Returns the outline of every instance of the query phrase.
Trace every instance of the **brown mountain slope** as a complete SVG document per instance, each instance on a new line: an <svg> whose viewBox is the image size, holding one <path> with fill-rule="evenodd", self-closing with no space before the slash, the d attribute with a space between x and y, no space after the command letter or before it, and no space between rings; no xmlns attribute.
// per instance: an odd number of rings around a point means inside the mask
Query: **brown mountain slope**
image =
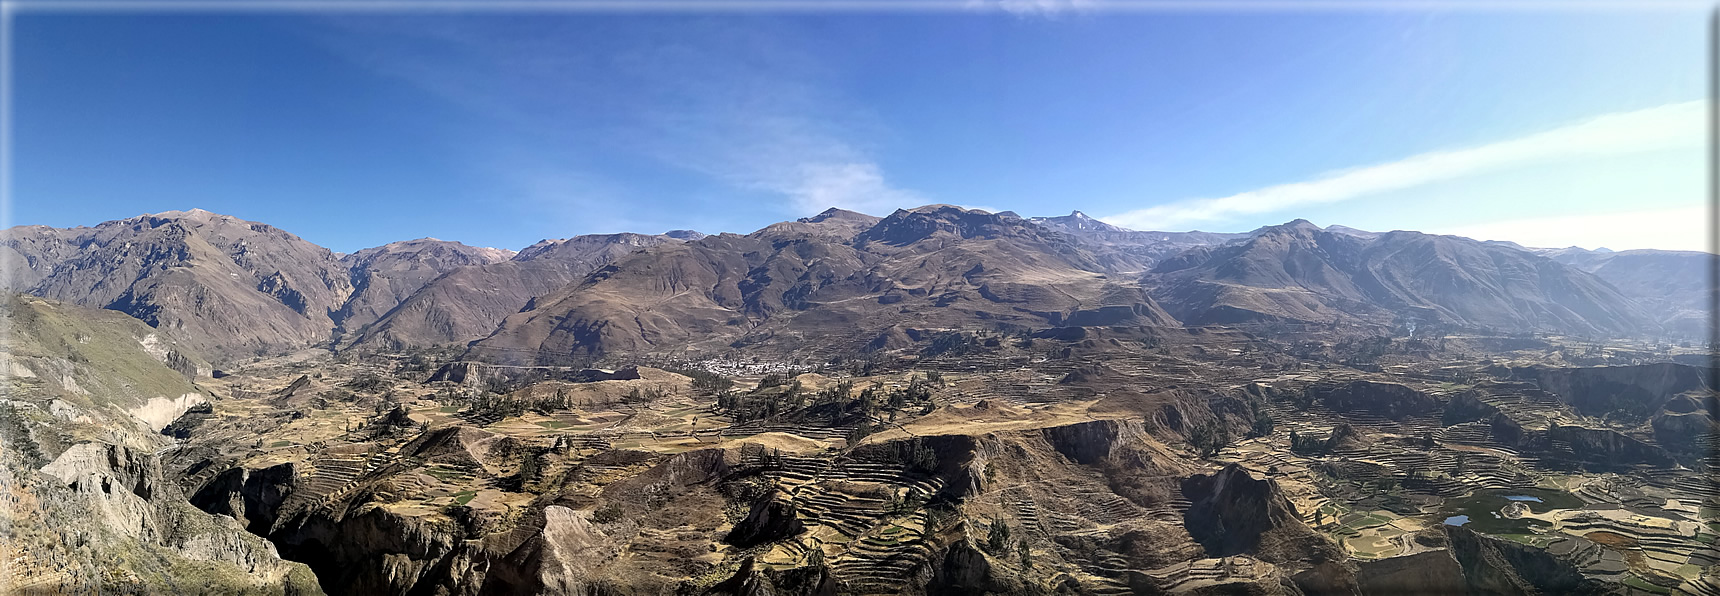
<svg viewBox="0 0 1720 596"><path fill-rule="evenodd" d="M1367 246L1360 266L1375 283L1373 292L1390 296L1375 299L1390 308L1403 307L1435 313L1440 318L1469 325L1517 330L1539 330L1590 335L1627 335L1654 332L1658 326L1634 303L1597 277L1528 252L1451 236L1438 236L1412 232L1389 232Z"/></svg>
<svg viewBox="0 0 1720 596"><path fill-rule="evenodd" d="M513 251L469 246L460 243L424 238L364 249L340 259L351 269L354 291L352 296L334 316L343 334L355 332L375 321L437 277L459 267L496 263L510 260L514 255Z"/></svg>
<svg viewBox="0 0 1720 596"><path fill-rule="evenodd" d="M1327 323L1345 317L1382 323L1390 321L1390 315L1368 301L1364 291L1355 283L1350 272L1357 262L1364 242L1352 236L1328 233L1301 219L1290 223L1257 231L1253 238L1210 249L1199 248L1164 261L1144 281L1163 305L1181 320L1193 324L1223 324L1278 319Z"/></svg>
<svg viewBox="0 0 1720 596"><path fill-rule="evenodd" d="M284 351L327 339L335 325L332 316L353 292L346 268L331 252L271 226L198 210L147 215L65 230L35 226L10 229L4 239L14 263L23 262L30 271L15 273L10 282L31 285L10 288L62 301L123 311L153 326L172 330L195 350L217 360Z"/></svg>
<svg viewBox="0 0 1720 596"><path fill-rule="evenodd" d="M457 268L429 281L357 335L352 345L361 349L388 349L463 343L489 335L503 318L519 311L534 298L576 281L596 269L641 248L703 237L695 232L681 232L662 235L622 234L585 235L562 240L545 240L525 249L511 260Z"/></svg>
<svg viewBox="0 0 1720 596"><path fill-rule="evenodd" d="M1246 233L1213 233L1197 231L1180 232L1136 231L1109 224L1090 217L1080 211L1072 211L1070 215L1053 217L1033 217L1028 220L1051 230L1067 234L1092 250L1111 270L1119 272L1134 272L1145 271L1161 261L1196 246L1215 246L1231 240L1248 237Z"/></svg>
<svg viewBox="0 0 1720 596"><path fill-rule="evenodd" d="M1320 322L1353 321L1387 325L1398 319L1450 322L1466 326L1504 330L1606 335L1653 333L1658 327L1630 300L1596 277L1524 250L1462 238L1398 231L1371 238L1322 230L1302 220L1257 231L1255 237L1209 250L1195 250L1164 262L1144 279L1161 302L1182 320L1200 325L1272 320Z"/></svg>
<svg viewBox="0 0 1720 596"><path fill-rule="evenodd" d="M708 352L739 343L787 348L855 349L900 326L922 329L1047 327L1075 310L1104 306L1104 300L1130 298L1129 306L1142 302L1138 324L1175 324L1143 295L1115 291L1093 256L1064 237L1018 218L940 205L896 211L841 244L830 240L862 219L846 216L775 225L745 236L728 234L637 253L536 302L536 307L508 318L494 335L473 345L472 358L546 363L606 353Z"/></svg>
<svg viewBox="0 0 1720 596"><path fill-rule="evenodd" d="M1715 290L1710 284L1708 271L1716 257L1708 253L1692 251L1639 250L1610 252L1574 250L1557 251L1547 255L1555 260L1588 272L1609 283L1622 294L1634 300L1670 334L1700 338L1707 337L1710 306Z"/></svg>

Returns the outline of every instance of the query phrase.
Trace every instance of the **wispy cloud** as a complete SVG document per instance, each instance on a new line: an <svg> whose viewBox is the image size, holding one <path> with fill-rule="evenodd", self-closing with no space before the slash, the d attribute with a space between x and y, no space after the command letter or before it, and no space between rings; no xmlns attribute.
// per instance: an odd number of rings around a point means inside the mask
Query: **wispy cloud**
<svg viewBox="0 0 1720 596"><path fill-rule="evenodd" d="M1092 0L968 0L964 6L969 10L987 11L996 10L1020 16L1055 16L1066 12L1081 11L1091 11L1101 7L1098 1Z"/></svg>
<svg viewBox="0 0 1720 596"><path fill-rule="evenodd" d="M1220 198L1184 200L1104 217L1107 222L1136 229L1182 229L1249 216L1362 198L1429 184L1535 165L1678 148L1699 148L1704 144L1706 101L1693 101L1634 111L1607 114L1586 121L1530 135L1471 148L1424 153L1393 162L1333 172L1308 181L1277 185Z"/></svg>
<svg viewBox="0 0 1720 596"><path fill-rule="evenodd" d="M816 211L831 207L870 213L885 213L895 208L922 204L927 202L915 192L895 188L888 184L878 166L868 162L814 163L800 164L797 177L782 188L802 211Z"/></svg>
<svg viewBox="0 0 1720 596"><path fill-rule="evenodd" d="M506 123L513 132L491 133L510 155L521 153L520 146L548 145L564 156L556 162L574 172L555 179L575 183L528 184L539 189L603 187L635 196L650 196L650 181L594 174L615 171L617 164L637 171L643 163L691 172L741 192L775 199L778 212L805 216L832 206L863 211L877 211L929 202L893 183L869 146L883 131L866 110L843 97L834 76L809 56L791 32L708 19L664 19L606 29L566 21L493 24L428 19L361 25L360 33L386 33L392 44L372 42L356 51L368 65L403 78L469 109ZM502 178L531 181L545 179L542 166L527 159L522 171ZM570 197L577 209L590 214L589 207ZM550 192L532 192L548 205ZM583 163L575 154L588 153Z"/></svg>
<svg viewBox="0 0 1720 596"><path fill-rule="evenodd" d="M517 162L505 165L492 165L489 169L497 183L495 198L499 203L562 222L579 222L592 229L613 232L625 231L647 233L659 232L674 224L652 215L664 215L659 212L648 210L615 209L615 205L629 205L631 196L608 179L584 173L576 169L529 165L533 162Z"/></svg>

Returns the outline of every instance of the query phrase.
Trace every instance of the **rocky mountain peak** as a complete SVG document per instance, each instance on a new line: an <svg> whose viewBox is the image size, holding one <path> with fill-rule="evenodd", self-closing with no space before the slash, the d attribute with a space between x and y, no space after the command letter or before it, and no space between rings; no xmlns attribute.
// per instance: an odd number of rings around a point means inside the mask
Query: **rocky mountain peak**
<svg viewBox="0 0 1720 596"><path fill-rule="evenodd" d="M1271 234L1293 234L1310 235L1314 233L1326 231L1306 219L1299 218L1282 224L1261 227L1249 232L1250 236L1259 236Z"/></svg>
<svg viewBox="0 0 1720 596"><path fill-rule="evenodd" d="M849 210L832 207L814 216L805 218L801 218L796 221L803 223L820 223L833 220L860 221L870 221L875 223L879 218Z"/></svg>
<svg viewBox="0 0 1720 596"><path fill-rule="evenodd" d="M1091 217L1078 210L1073 210L1069 215L1054 217L1036 217L1029 220L1034 223L1055 230L1067 233L1078 233L1132 234L1133 230L1110 224Z"/></svg>
<svg viewBox="0 0 1720 596"><path fill-rule="evenodd" d="M606 234L586 234L563 239L546 239L520 250L513 259L523 261L547 258L585 260L592 253L600 251L612 252L618 250L624 253L636 248L653 246L667 242L695 241L706 236L697 232L683 230L679 235L650 235L626 232Z"/></svg>
<svg viewBox="0 0 1720 596"><path fill-rule="evenodd" d="M872 242L901 247L942 234L957 238L996 237L1006 236L1037 235L1037 227L1026 225L1024 221L1004 217L984 211L940 204L923 206L912 210L899 209L854 239L858 247Z"/></svg>

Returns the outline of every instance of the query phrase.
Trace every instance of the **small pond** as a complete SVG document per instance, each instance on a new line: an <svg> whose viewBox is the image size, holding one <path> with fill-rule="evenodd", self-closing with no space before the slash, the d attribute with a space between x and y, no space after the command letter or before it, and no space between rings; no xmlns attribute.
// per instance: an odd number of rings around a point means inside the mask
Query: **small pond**
<svg viewBox="0 0 1720 596"><path fill-rule="evenodd" d="M1469 523L1469 516L1465 515L1456 515L1445 518L1443 522L1445 525L1458 526L1462 526Z"/></svg>

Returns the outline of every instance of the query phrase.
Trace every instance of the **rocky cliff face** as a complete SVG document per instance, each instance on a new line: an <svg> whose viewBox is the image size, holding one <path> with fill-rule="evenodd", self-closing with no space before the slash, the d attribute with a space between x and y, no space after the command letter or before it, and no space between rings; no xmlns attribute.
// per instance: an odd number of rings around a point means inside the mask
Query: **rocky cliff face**
<svg viewBox="0 0 1720 596"><path fill-rule="evenodd" d="M800 520L796 509L792 502L778 499L776 491L771 491L756 501L746 518L737 523L724 540L729 543L743 548L758 544L780 540L799 534L806 529Z"/></svg>
<svg viewBox="0 0 1720 596"><path fill-rule="evenodd" d="M1205 547L1209 556L1225 556L1248 553L1274 563L1297 563L1314 564L1343 560L1344 556L1336 546L1306 526L1273 480L1254 478L1244 469L1233 464L1214 474L1191 476L1182 482L1183 495L1193 503L1184 521L1189 533Z"/></svg>
<svg viewBox="0 0 1720 596"><path fill-rule="evenodd" d="M1491 537L1458 526L1444 526L1449 541L1451 553L1462 569L1464 582L1470 593L1479 593L1521 596L1563 594L1578 595L1623 593L1623 587L1583 577L1575 566L1546 550L1529 547L1509 540ZM1574 541L1588 541L1578 538L1569 538Z"/></svg>
<svg viewBox="0 0 1720 596"><path fill-rule="evenodd" d="M969 537L963 534L943 549L941 560L935 568L932 580L926 587L927 593L970 594L1019 593L1023 587L994 566L984 551Z"/></svg>
<svg viewBox="0 0 1720 596"><path fill-rule="evenodd" d="M404 516L382 507L353 503L330 510L310 509L285 513L288 517L277 520L268 536L286 557L309 564L325 588L337 594L408 594L415 590L446 590L453 594L473 594L482 585L483 567L473 567L494 554L480 543L467 540L481 535L473 524L456 519Z"/></svg>
<svg viewBox="0 0 1720 596"><path fill-rule="evenodd" d="M193 508L174 485L163 478L160 462L154 454L111 444L81 443L68 449L41 470L42 475L21 484L33 497L34 511L16 511L24 517L10 519L9 535L28 551L39 536L59 534L64 543L32 554L36 557L55 558L48 553L58 549L78 549L61 556L62 563L77 562L100 571L79 573L65 579L76 585L92 581L109 590L142 588L148 594L185 589L217 589L232 593L321 594L314 577L304 565L282 560L271 543L248 533L231 517L210 515ZM54 579L50 574L41 574L32 579Z"/></svg>
<svg viewBox="0 0 1720 596"><path fill-rule="evenodd" d="M249 531L259 534L266 534L278 516L280 508L296 484L295 465L289 462L254 471L239 466L218 474L202 486L189 500L192 505L212 514L225 515L244 522Z"/></svg>
<svg viewBox="0 0 1720 596"><path fill-rule="evenodd" d="M1471 593L1464 581L1462 570L1447 548L1381 560L1360 563L1357 577L1358 587L1365 596L1415 595L1420 596L1460 596Z"/></svg>
<svg viewBox="0 0 1720 596"><path fill-rule="evenodd" d="M1276 565L1290 573L1292 582L1304 593L1360 595L1355 568L1339 546L1306 526L1274 480L1256 479L1238 465L1231 464L1215 474L1190 476L1182 481L1183 494L1192 503L1183 520L1189 534L1201 544L1210 558L1247 554Z"/></svg>
<svg viewBox="0 0 1720 596"><path fill-rule="evenodd" d="M828 567L806 567L787 569L761 569L753 558L748 558L742 562L739 568L733 576L713 586L702 594L709 596L835 596L841 591L838 582L831 576Z"/></svg>
<svg viewBox="0 0 1720 596"><path fill-rule="evenodd" d="M1596 429L1577 426L1556 425L1548 429L1547 436L1551 439L1568 443L1578 462L1596 470L1621 469L1635 465L1644 465L1660 467L1670 467L1675 464L1674 458L1665 450L1611 429Z"/></svg>
<svg viewBox="0 0 1720 596"><path fill-rule="evenodd" d="M493 567L484 588L484 594L525 593L574 596L604 591L607 587L597 569L603 561L618 554L619 544L591 522L589 512L576 511L560 506L550 506L543 509L544 523L542 533L527 540Z"/></svg>
<svg viewBox="0 0 1720 596"><path fill-rule="evenodd" d="M1533 381L1584 415L1601 416L1617 413L1635 420L1644 420L1663 409L1667 402L1680 393L1706 390L1710 383L1703 369L1674 363L1654 363L1640 365L1593 367L1531 367L1517 368L1510 371L1512 378Z"/></svg>
<svg viewBox="0 0 1720 596"><path fill-rule="evenodd" d="M12 504L0 513L0 556L11 563L7 582L20 593L162 593L212 591L240 594L319 593L314 577L305 566L282 561L271 544L247 533L235 519L198 512L165 476L156 451L170 442L158 432L189 409L207 404L193 379L208 366L185 355L170 334L121 313L14 295L6 297L3 310L8 335L0 357L9 386L0 408L0 482Z"/></svg>
<svg viewBox="0 0 1720 596"><path fill-rule="evenodd" d="M1720 404L1714 395L1700 392L1689 392L1674 397L1663 404L1661 411L1650 420L1656 443L1693 464L1695 459L1707 454L1705 443L1706 438L1720 432Z"/></svg>

